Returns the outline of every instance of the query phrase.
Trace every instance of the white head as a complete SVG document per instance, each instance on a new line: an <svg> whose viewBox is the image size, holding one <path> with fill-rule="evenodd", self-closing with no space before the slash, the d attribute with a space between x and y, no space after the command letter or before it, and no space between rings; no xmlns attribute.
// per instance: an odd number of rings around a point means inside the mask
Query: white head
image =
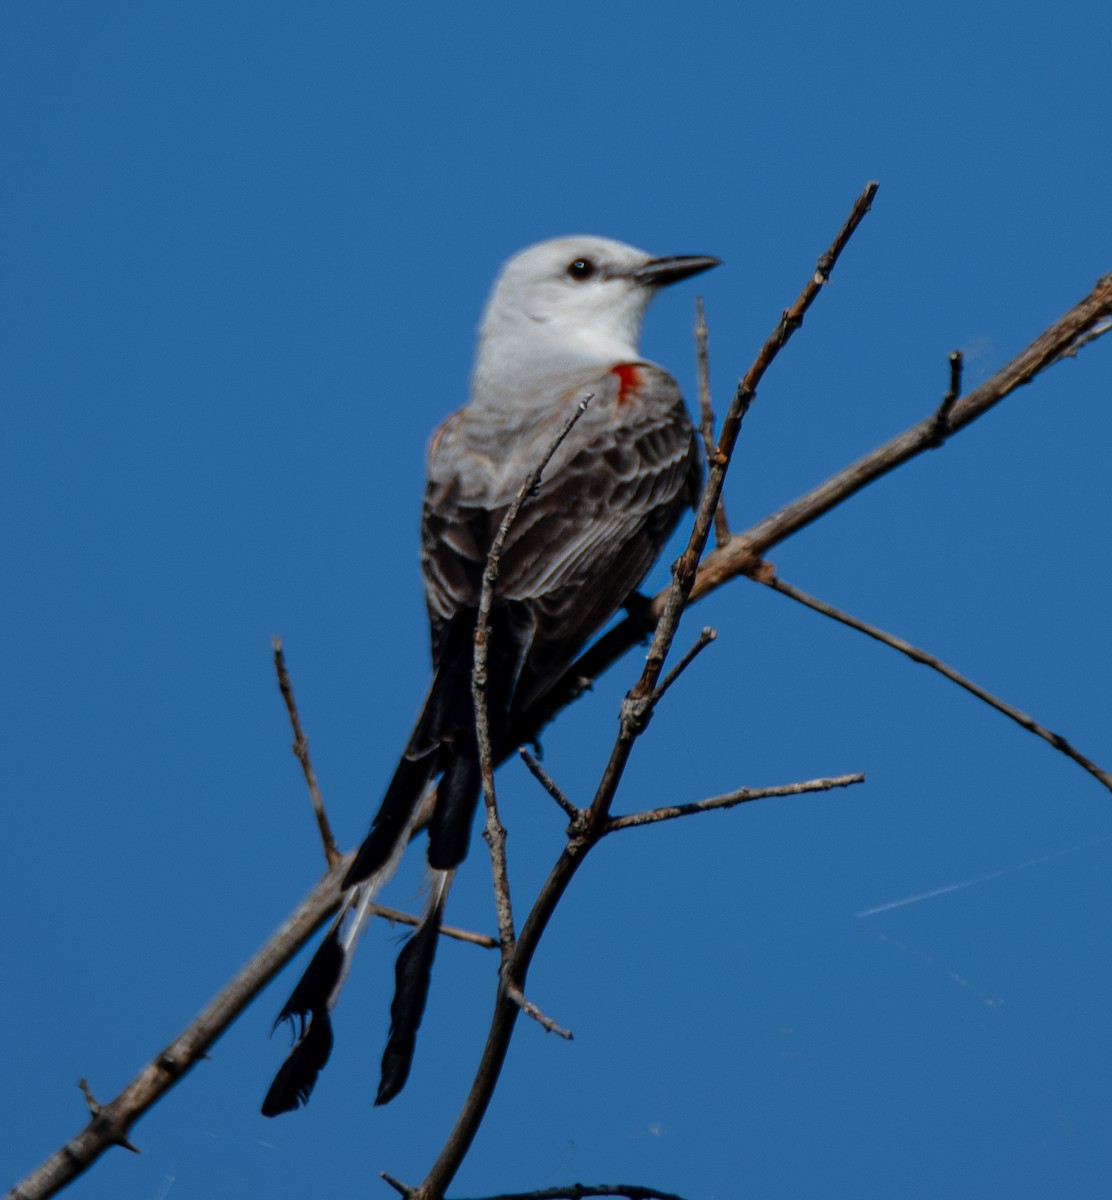
<svg viewBox="0 0 1112 1200"><path fill-rule="evenodd" d="M642 320L649 301L659 288L719 264L717 259L704 256L656 258L629 245L596 236L584 235L547 240L525 249L505 263L488 299L481 324L473 387L478 394L485 386L510 384L514 375L539 369L562 370L637 359Z"/></svg>

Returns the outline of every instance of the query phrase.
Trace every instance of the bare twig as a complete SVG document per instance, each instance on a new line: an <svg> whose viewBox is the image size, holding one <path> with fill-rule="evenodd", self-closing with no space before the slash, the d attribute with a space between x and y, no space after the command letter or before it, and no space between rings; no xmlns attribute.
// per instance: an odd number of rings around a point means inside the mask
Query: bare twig
<svg viewBox="0 0 1112 1200"><path fill-rule="evenodd" d="M285 661L281 638L276 636L272 640L273 659L280 691L283 697L294 736L292 751L299 761L303 770L328 867L333 868L341 857L331 830L309 753L308 742L302 730Z"/></svg>
<svg viewBox="0 0 1112 1200"><path fill-rule="evenodd" d="M630 1184L612 1184L590 1185L576 1183L568 1185L521 1193L505 1193L495 1196L481 1198L481 1200L586 1200L593 1197L622 1197L626 1200L683 1200L681 1196L649 1187Z"/></svg>
<svg viewBox="0 0 1112 1200"><path fill-rule="evenodd" d="M569 416L537 465L530 471L504 516L491 546L484 571L474 641L472 691L482 787L486 817L483 835L490 852L497 917L504 961L515 940L505 849L506 832L498 813L493 775L494 761L489 725L487 664L490 615L500 568L501 554L509 532L526 500L539 488L543 474L553 456L590 404L594 394L588 393Z"/></svg>
<svg viewBox="0 0 1112 1200"><path fill-rule="evenodd" d="M708 333L702 297L696 296L696 321L695 328L697 384L700 415L699 427L707 462L711 461L715 448L714 435L715 419L712 405L709 374ZM716 544L723 544L729 538L729 527L723 501L721 497L714 516L714 527Z"/></svg>
<svg viewBox="0 0 1112 1200"><path fill-rule="evenodd" d="M1020 710L994 696L932 655L906 641L808 594L768 572L758 577L759 582L813 610L860 632L898 651L914 661L932 669L1069 757L1112 792L1112 775L1080 753L1062 736L1051 731Z"/></svg>
<svg viewBox="0 0 1112 1200"><path fill-rule="evenodd" d="M950 378L948 390L935 414L934 445L939 447L950 433L950 414L961 394L963 365L963 356L961 350L954 350L948 356Z"/></svg>
<svg viewBox="0 0 1112 1200"><path fill-rule="evenodd" d="M931 415L852 464L796 500L730 540L724 547L709 554L702 566L691 598L697 601L729 579L746 572L756 559L854 494L933 445L935 417ZM971 424L1012 392L1064 357L1071 357L1089 332L1112 316L1112 272L1099 279L1093 290L988 380L964 395L951 409L949 421L951 434ZM653 600L654 611L664 612L664 592Z"/></svg>
<svg viewBox="0 0 1112 1200"><path fill-rule="evenodd" d="M658 808L609 818L603 832L609 834L623 829L650 824L719 809L726 809L755 800L824 791L845 787L864 782L865 777L862 772L834 777L821 778L798 783L760 788L742 788L730 793L687 804Z"/></svg>
<svg viewBox="0 0 1112 1200"><path fill-rule="evenodd" d="M269 941L204 1010L107 1105L82 1130L42 1162L8 1193L9 1200L39 1200L52 1195L86 1171L117 1140L114 1131L125 1132L198 1061L251 1000L335 911L341 899L339 887L351 856L327 873ZM708 554L698 569L688 602L696 601L727 582L754 569L763 554L890 471L931 446L935 413L922 421ZM960 399L950 414L951 433L965 427L1019 387L1112 328L1112 276L1100 278L1092 291L996 374ZM472 1090L436 1165L420 1190L424 1196L442 1195L472 1140L507 1049L518 1009L509 999L500 996ZM642 622L626 619L593 645L565 674L563 682L510 732L508 746L530 741L544 724L588 683L642 639ZM585 848L579 843L570 845L550 874L514 948L513 979L524 980L536 946ZM669 593L667 588L651 600L650 618L659 621Z"/></svg>
<svg viewBox="0 0 1112 1200"><path fill-rule="evenodd" d="M572 1032L560 1026L550 1018L545 1015L537 1006L528 1000L517 986L513 984L507 984L506 994L527 1016L536 1021L548 1032L553 1033L566 1040L573 1040Z"/></svg>
<svg viewBox="0 0 1112 1200"><path fill-rule="evenodd" d="M94 1164L113 1144L133 1149L126 1136L130 1129L154 1104L198 1063L231 1023L339 907L344 894L339 886L354 856L350 853L329 870L273 935L214 998L156 1057L148 1063L110 1102L97 1106L86 1126L40 1164L8 1193L8 1200L43 1200L61 1189ZM497 940L461 930L442 928L440 933L479 945L497 946ZM417 924L417 918L373 905L370 911L409 924Z"/></svg>
<svg viewBox="0 0 1112 1200"><path fill-rule="evenodd" d="M544 769L536 757L522 746L519 750L519 755L527 767L545 790L556 802L572 821L576 821L581 818L583 811L570 801L564 793Z"/></svg>
<svg viewBox="0 0 1112 1200"><path fill-rule="evenodd" d="M383 1180L403 1197L408 1197L414 1193L413 1189L385 1171L380 1171L379 1174Z"/></svg>
<svg viewBox="0 0 1112 1200"><path fill-rule="evenodd" d="M672 566L672 584L666 591L662 611L647 654L643 673L623 702L619 733L589 811L588 820L597 835L601 835L614 795L635 741L651 717L658 678L678 627L679 619L691 596L712 521L744 417L756 397L757 387L775 358L802 323L805 314L827 281L842 251L871 206L878 185L870 182L856 201L847 220L829 248L819 259L814 274L764 343L752 365L740 381L723 422L687 547Z"/></svg>
<svg viewBox="0 0 1112 1200"><path fill-rule="evenodd" d="M731 580L754 570L765 553L889 472L935 445L935 412L742 533L732 535L726 544L710 552L699 566L689 601L698 601ZM1091 292L1063 315L998 372L956 402L949 414L950 435L964 428L1024 384L1112 328L1112 272L1099 279ZM661 620L670 590L664 589L653 598L648 612L619 623L581 655L540 705L522 715L513 738L518 743L530 740L569 701L642 639L645 618Z"/></svg>
<svg viewBox="0 0 1112 1200"><path fill-rule="evenodd" d="M487 949L497 949L500 945L499 940L489 935L443 924L438 927L439 935ZM423 918L375 903L369 903L366 910L370 915L379 917L390 922L415 927L421 926Z"/></svg>
<svg viewBox="0 0 1112 1200"><path fill-rule="evenodd" d="M95 1117L101 1112L101 1106L92 1093L89 1085L86 1079L82 1077L78 1079L77 1086L82 1093L87 1108L92 1116Z"/></svg>
<svg viewBox="0 0 1112 1200"><path fill-rule="evenodd" d="M640 678L623 703L618 739L583 824L571 837L543 885L512 950L502 963L503 990L512 984L523 991L528 970L546 926L575 873L592 846L603 836L610 805L634 741L651 711L663 662L694 580L699 558L705 545L729 461L745 413L754 398L756 386L828 278L834 262L869 208L877 186L870 183L856 202L848 220L829 250L820 258L816 272L792 307L786 312L737 389L720 434L687 548L673 568L673 580ZM506 994L499 995L473 1083L449 1137L417 1192L423 1200L440 1200L458 1169L482 1121L504 1062L519 1010ZM514 745L531 740L527 734L513 737Z"/></svg>
<svg viewBox="0 0 1112 1200"><path fill-rule="evenodd" d="M703 627L696 641L688 650L654 690L652 699L655 705L701 652L717 637L716 631L710 627Z"/></svg>
<svg viewBox="0 0 1112 1200"><path fill-rule="evenodd" d="M86 1126L12 1189L11 1200L39 1200L52 1195L90 1167L111 1145L120 1143L134 1123L200 1060L234 1019L338 907L342 897L339 885L350 862L349 856L326 874L282 926L191 1023L130 1081L119 1094L90 1119Z"/></svg>

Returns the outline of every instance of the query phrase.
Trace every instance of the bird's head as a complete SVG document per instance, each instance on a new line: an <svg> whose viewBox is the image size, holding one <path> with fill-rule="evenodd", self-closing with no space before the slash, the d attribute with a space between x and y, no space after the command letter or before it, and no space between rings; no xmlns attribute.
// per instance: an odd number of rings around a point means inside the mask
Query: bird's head
<svg viewBox="0 0 1112 1200"><path fill-rule="evenodd" d="M480 329L477 375L503 364L525 369L532 358L540 363L566 362L569 367L636 359L642 322L649 301L659 288L718 265L719 259L706 256L654 257L627 244L595 236L580 235L547 240L525 249L506 262L489 296Z"/></svg>

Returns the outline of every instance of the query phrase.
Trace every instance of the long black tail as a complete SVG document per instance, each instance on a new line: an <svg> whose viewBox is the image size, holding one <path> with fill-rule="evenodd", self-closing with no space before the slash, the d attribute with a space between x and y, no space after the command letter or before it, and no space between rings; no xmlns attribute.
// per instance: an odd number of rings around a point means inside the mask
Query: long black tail
<svg viewBox="0 0 1112 1200"><path fill-rule="evenodd" d="M435 873L430 902L419 927L403 948L396 964L396 992L391 1008L391 1026L376 1104L386 1103L401 1090L407 1078L426 1001L442 912L453 871L466 856L480 790L480 771L471 683L477 613L473 608L456 613L444 630L437 652L435 674L420 715L369 830L342 882L350 892L341 911L274 1024L288 1020L297 1030L297 1040L273 1082L261 1109L269 1117L305 1105L332 1049L331 1013L349 968L356 938L369 900L390 877L408 839L423 796L437 776L441 776L429 828L428 863ZM518 605L498 605L492 612L488 645L488 711L496 762L500 758L515 684L532 635L532 618Z"/></svg>
<svg viewBox="0 0 1112 1200"><path fill-rule="evenodd" d="M437 647L435 674L419 718L370 829L345 878L343 886L353 886L374 874L390 857L431 781L441 775L429 831L428 864L435 870L452 870L466 857L481 783L472 691L472 672L477 609L470 608L458 611L447 624ZM488 643L488 713L495 755L499 757L514 689L532 633L532 619L518 605L498 605L492 610Z"/></svg>
<svg viewBox="0 0 1112 1200"><path fill-rule="evenodd" d="M275 1021L271 1032L286 1020L296 1031L296 1042L275 1077L261 1107L262 1114L271 1118L307 1103L319 1075L330 1057L333 1041L330 1012L346 974L351 948L358 930L352 927L362 918L356 906L360 895L354 891L348 898Z"/></svg>
<svg viewBox="0 0 1112 1200"><path fill-rule="evenodd" d="M395 967L395 993L391 1007L391 1024L387 1044L382 1057L380 1081L375 1104L385 1105L402 1090L410 1072L416 1044L416 1037L425 1009L444 905L453 872L437 872L433 879L430 897L420 925L399 953Z"/></svg>

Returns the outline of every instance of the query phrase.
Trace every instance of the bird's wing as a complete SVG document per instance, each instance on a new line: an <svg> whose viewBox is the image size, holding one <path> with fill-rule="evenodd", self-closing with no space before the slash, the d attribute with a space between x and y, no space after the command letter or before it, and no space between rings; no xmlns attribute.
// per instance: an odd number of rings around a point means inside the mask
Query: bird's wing
<svg viewBox="0 0 1112 1200"><path fill-rule="evenodd" d="M534 394L521 405L529 419L523 426L514 413L470 406L450 421L431 447L423 530L423 568L434 636L458 610L477 604L485 560L504 513L580 398L591 393L591 403L548 466L538 492L524 504L503 548L496 592L499 600L527 605L535 627L515 706L535 698L641 582L686 504L692 501L702 474L696 440L676 382L659 367L640 362L616 371L581 373L561 379L547 397Z"/></svg>

